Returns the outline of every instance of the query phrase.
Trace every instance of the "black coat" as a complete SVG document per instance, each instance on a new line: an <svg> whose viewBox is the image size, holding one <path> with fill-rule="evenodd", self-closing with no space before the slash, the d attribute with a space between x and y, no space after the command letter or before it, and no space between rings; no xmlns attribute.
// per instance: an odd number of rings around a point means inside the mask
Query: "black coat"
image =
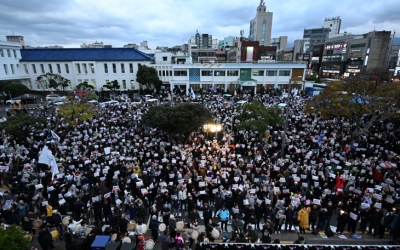
<svg viewBox="0 0 400 250"><path fill-rule="evenodd" d="M52 240L52 236L48 230L42 230L39 232L38 241L40 245L43 250L49 250L53 248L54 248L53 245Z"/></svg>

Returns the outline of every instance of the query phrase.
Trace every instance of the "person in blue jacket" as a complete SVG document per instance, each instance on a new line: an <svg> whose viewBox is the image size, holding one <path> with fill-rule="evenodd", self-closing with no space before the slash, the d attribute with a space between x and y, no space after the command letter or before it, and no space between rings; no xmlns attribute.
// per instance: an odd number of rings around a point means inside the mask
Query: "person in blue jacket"
<svg viewBox="0 0 400 250"><path fill-rule="evenodd" d="M225 231L228 232L227 229L227 225L230 215L228 208L227 210L224 204L221 209L217 211L217 213L215 215L216 217L219 216L221 223L221 230L224 230L224 224L225 226Z"/></svg>

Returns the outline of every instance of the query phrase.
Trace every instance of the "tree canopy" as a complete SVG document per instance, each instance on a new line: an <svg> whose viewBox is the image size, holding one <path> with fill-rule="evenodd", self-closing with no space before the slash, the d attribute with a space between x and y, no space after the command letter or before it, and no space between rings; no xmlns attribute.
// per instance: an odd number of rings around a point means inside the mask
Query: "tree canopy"
<svg viewBox="0 0 400 250"><path fill-rule="evenodd" d="M29 247L30 243L31 240L26 237L25 238L23 233L14 224L11 228L7 229L0 228L0 243L1 249L14 250L19 250L26 249Z"/></svg>
<svg viewBox="0 0 400 250"><path fill-rule="evenodd" d="M98 114L98 110L96 106L94 104L86 102L80 102L76 100L73 98L69 98L69 101L59 106L57 113L57 116L62 123L68 125L69 127L73 127L75 126L78 119L81 121L85 121L89 119L91 119Z"/></svg>
<svg viewBox="0 0 400 250"><path fill-rule="evenodd" d="M171 139L177 139L178 142L186 141L190 133L194 131L208 122L212 122L213 118L211 112L201 104L193 103L185 103L174 106L156 106L149 109L143 116L143 123L151 127L155 128L159 128L165 132L169 135Z"/></svg>
<svg viewBox="0 0 400 250"><path fill-rule="evenodd" d="M273 107L267 108L258 100L253 100L253 101L244 105L241 109L241 113L235 117L235 123L236 127L240 130L254 131L258 131L262 136L265 132L269 126L273 126L279 124L283 124L283 120L280 116L282 110L278 107Z"/></svg>
<svg viewBox="0 0 400 250"><path fill-rule="evenodd" d="M115 81L108 82L102 87L104 87L110 90L115 90L120 89L120 86L117 80L113 80Z"/></svg>
<svg viewBox="0 0 400 250"><path fill-rule="evenodd" d="M6 122L0 123L0 130L5 130L8 134L13 135L21 135L21 131L27 131L26 128L30 126L32 126L38 128L42 127L44 123L46 120L43 118L41 118L34 116L29 115L23 112L20 113L9 117L8 117Z"/></svg>
<svg viewBox="0 0 400 250"><path fill-rule="evenodd" d="M76 89L79 90L93 90L94 88L95 87L91 85L86 81L85 81L81 83L76 86Z"/></svg>
<svg viewBox="0 0 400 250"><path fill-rule="evenodd" d="M4 86L3 90L6 94L11 93L12 96L18 96L26 94L30 92L29 88L26 86L22 84L18 83L11 83Z"/></svg>
<svg viewBox="0 0 400 250"><path fill-rule="evenodd" d="M162 82L159 78L157 72L156 68L145 66L147 65L138 64L138 69L136 77L137 81L138 82L143 85L147 87L146 88L150 90L154 90L155 89L158 93L163 83Z"/></svg>
<svg viewBox="0 0 400 250"><path fill-rule="evenodd" d="M63 77L59 74L49 73L44 73L46 74L39 75L37 78L37 80L40 84L43 89L50 88L54 88L52 89L58 90L62 89L63 90L67 87L69 86L70 82L71 81Z"/></svg>
<svg viewBox="0 0 400 250"><path fill-rule="evenodd" d="M352 138L353 141L359 139L360 135L366 133L374 123L383 120L397 117L400 106L400 100L398 97L400 94L400 86L395 83L382 82L373 77L369 78L355 78L344 81L335 81L327 84L325 88L320 95L315 96L306 106L307 111L313 113L319 113L325 117L341 117L348 118L357 129L353 129ZM368 120L364 119L368 116Z"/></svg>

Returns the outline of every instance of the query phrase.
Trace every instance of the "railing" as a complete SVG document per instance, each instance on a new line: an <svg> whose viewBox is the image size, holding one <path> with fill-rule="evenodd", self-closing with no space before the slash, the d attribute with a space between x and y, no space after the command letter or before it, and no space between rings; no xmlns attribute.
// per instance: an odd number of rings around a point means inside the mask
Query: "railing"
<svg viewBox="0 0 400 250"><path fill-rule="evenodd" d="M250 62L244 61L240 62L224 61L223 61L202 62L198 61L190 63L189 62L181 63L174 62L158 61L153 61L153 64L161 64L165 65L172 64L183 64L187 65L204 64L242 64L246 65L251 64L307 64L307 62L305 61L277 61L267 60L269 61L256 62L258 61Z"/></svg>

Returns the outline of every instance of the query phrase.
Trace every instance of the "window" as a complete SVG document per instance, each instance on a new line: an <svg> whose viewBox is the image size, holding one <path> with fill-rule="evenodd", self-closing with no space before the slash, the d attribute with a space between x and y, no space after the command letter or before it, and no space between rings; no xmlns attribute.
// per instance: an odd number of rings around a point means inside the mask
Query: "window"
<svg viewBox="0 0 400 250"><path fill-rule="evenodd" d="M187 71L174 71L174 76L187 76Z"/></svg>
<svg viewBox="0 0 400 250"><path fill-rule="evenodd" d="M97 79L91 79L91 85L95 88L93 89L97 89L96 80Z"/></svg>
<svg viewBox="0 0 400 250"><path fill-rule="evenodd" d="M163 75L162 74L160 70L159 72L159 76Z"/></svg>
<svg viewBox="0 0 400 250"><path fill-rule="evenodd" d="M225 71L223 70L217 71L219 70L215 70L214 72L214 76L225 76Z"/></svg>
<svg viewBox="0 0 400 250"><path fill-rule="evenodd" d="M2 49L0 49L0 57L4 57L4 50Z"/></svg>
<svg viewBox="0 0 400 250"><path fill-rule="evenodd" d="M52 65L50 64L48 64L50 74L51 73L53 73Z"/></svg>
<svg viewBox="0 0 400 250"><path fill-rule="evenodd" d="M121 73L125 73L125 70L124 63L121 63Z"/></svg>
<svg viewBox="0 0 400 250"><path fill-rule="evenodd" d="M169 75L172 76L172 71L169 71Z"/></svg>
<svg viewBox="0 0 400 250"><path fill-rule="evenodd" d="M165 71L162 71L163 76L165 76Z"/></svg>
<svg viewBox="0 0 400 250"><path fill-rule="evenodd" d="M28 88L31 89L32 89L32 83L30 79L27 80L28 84Z"/></svg>
<svg viewBox="0 0 400 250"><path fill-rule="evenodd" d="M65 64L65 70L68 75L69 73L69 65L67 64Z"/></svg>
<svg viewBox="0 0 400 250"><path fill-rule="evenodd" d="M34 74L37 74L36 67L33 63L32 65L32 69Z"/></svg>
<svg viewBox="0 0 400 250"><path fill-rule="evenodd" d="M61 71L61 67L60 64L56 64L58 74L59 73L60 75Z"/></svg>
<svg viewBox="0 0 400 250"><path fill-rule="evenodd" d="M122 80L122 85L123 89L126 89L126 80Z"/></svg>
<svg viewBox="0 0 400 250"><path fill-rule="evenodd" d="M17 58L17 51L15 50L13 50L14 57Z"/></svg>
<svg viewBox="0 0 400 250"><path fill-rule="evenodd" d="M76 65L77 73L80 74L81 74L81 71L80 64L77 63Z"/></svg>
<svg viewBox="0 0 400 250"><path fill-rule="evenodd" d="M213 71L211 70L202 70L201 72L201 76L212 76L213 75Z"/></svg>
<svg viewBox="0 0 400 250"><path fill-rule="evenodd" d="M135 88L135 81L133 80L129 81L131 82L131 89L134 90Z"/></svg>
<svg viewBox="0 0 400 250"><path fill-rule="evenodd" d="M29 74L28 65L26 64L24 64L24 69L26 74Z"/></svg>
<svg viewBox="0 0 400 250"><path fill-rule="evenodd" d="M104 73L108 73L108 67L107 63L104 63Z"/></svg>
<svg viewBox="0 0 400 250"><path fill-rule="evenodd" d="M9 65L11 66L11 70L12 74L15 74L15 69L13 64Z"/></svg>
<svg viewBox="0 0 400 250"><path fill-rule="evenodd" d="M85 75L86 74L88 73L87 65L85 62L83 65Z"/></svg>
<svg viewBox="0 0 400 250"><path fill-rule="evenodd" d="M240 74L238 72L240 71L236 70L228 70L227 72L227 76L237 76Z"/></svg>
<svg viewBox="0 0 400 250"><path fill-rule="evenodd" d="M169 71L166 71L166 76L169 76Z"/></svg>
<svg viewBox="0 0 400 250"><path fill-rule="evenodd" d="M38 90L40 88L40 84L38 80L35 81L37 88Z"/></svg>
<svg viewBox="0 0 400 250"><path fill-rule="evenodd" d="M7 53L8 57L11 57L11 52L8 48Z"/></svg>
<svg viewBox="0 0 400 250"><path fill-rule="evenodd" d="M290 76L290 70L280 70L279 72L279 76Z"/></svg>
<svg viewBox="0 0 400 250"><path fill-rule="evenodd" d="M108 80L106 80L106 84L107 84L111 81Z"/></svg>
<svg viewBox="0 0 400 250"><path fill-rule="evenodd" d="M167 57L162 57L163 61L167 61Z"/></svg>
<svg viewBox="0 0 400 250"><path fill-rule="evenodd" d="M92 74L96 73L95 72L94 65L93 63L89 63L89 66Z"/></svg>
<svg viewBox="0 0 400 250"><path fill-rule="evenodd" d="M112 64L113 72L113 73L117 73L116 66L116 64L114 63Z"/></svg>
<svg viewBox="0 0 400 250"><path fill-rule="evenodd" d="M277 71L275 70L267 70L265 75L268 76L277 76Z"/></svg>
<svg viewBox="0 0 400 250"><path fill-rule="evenodd" d="M5 74L7 75L8 73L8 68L7 64L3 64Z"/></svg>
<svg viewBox="0 0 400 250"><path fill-rule="evenodd" d="M264 70L253 70L252 73L253 76L264 76Z"/></svg>
<svg viewBox="0 0 400 250"><path fill-rule="evenodd" d="M133 66L133 64L131 63L129 63L130 73L134 73Z"/></svg>
<svg viewBox="0 0 400 250"><path fill-rule="evenodd" d="M44 64L40 64L40 66L42 74L46 73L45 72Z"/></svg>
<svg viewBox="0 0 400 250"><path fill-rule="evenodd" d="M80 84L84 81L82 79L78 79L78 84Z"/></svg>

